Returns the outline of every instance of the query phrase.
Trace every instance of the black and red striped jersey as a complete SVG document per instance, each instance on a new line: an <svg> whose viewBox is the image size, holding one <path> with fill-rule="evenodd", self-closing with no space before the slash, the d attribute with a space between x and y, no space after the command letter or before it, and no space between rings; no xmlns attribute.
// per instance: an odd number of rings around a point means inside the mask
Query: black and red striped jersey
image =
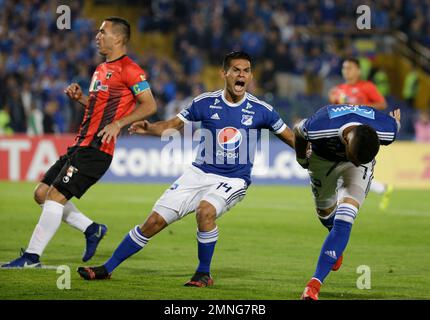
<svg viewBox="0 0 430 320"><path fill-rule="evenodd" d="M86 107L84 117L75 140L75 145L80 146L91 146L109 154L113 155L115 144L113 139L108 143L101 143L101 137L97 137L98 132L102 130L106 125L131 113L136 104L136 96L149 88L146 78L145 72L131 59L126 54L118 59L98 65L93 75L89 90L89 98Z"/></svg>

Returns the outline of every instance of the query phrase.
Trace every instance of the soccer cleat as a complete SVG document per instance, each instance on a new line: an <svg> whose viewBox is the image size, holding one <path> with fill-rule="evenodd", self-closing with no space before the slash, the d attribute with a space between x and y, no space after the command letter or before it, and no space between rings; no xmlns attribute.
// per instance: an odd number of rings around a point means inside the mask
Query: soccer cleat
<svg viewBox="0 0 430 320"><path fill-rule="evenodd" d="M301 297L301 300L318 300L318 295L320 290L321 284L317 279L313 278L307 283L307 285Z"/></svg>
<svg viewBox="0 0 430 320"><path fill-rule="evenodd" d="M100 280L109 279L111 278L111 274L107 272L107 271L103 265L102 266L92 267L78 267L77 271L82 278L86 280Z"/></svg>
<svg viewBox="0 0 430 320"><path fill-rule="evenodd" d="M39 256L36 254L32 254L24 252L22 252L22 255L18 258L8 263L1 266L1 268L41 268L41 264L39 260Z"/></svg>
<svg viewBox="0 0 430 320"><path fill-rule="evenodd" d="M96 232L93 233L89 235L85 235L86 239L86 248L83 254L82 261L86 262L91 259L94 255L96 251L98 245L105 235L108 229L106 225L100 224L99 224Z"/></svg>
<svg viewBox="0 0 430 320"><path fill-rule="evenodd" d="M389 204L391 195L393 191L394 188L393 185L389 184L386 188L386 190L383 195L381 201L379 205L380 210L385 211L387 208Z"/></svg>
<svg viewBox="0 0 430 320"><path fill-rule="evenodd" d="M184 284L184 286L191 287L205 287L212 286L214 283L213 279L211 278L210 274L196 271L191 280Z"/></svg>
<svg viewBox="0 0 430 320"><path fill-rule="evenodd" d="M339 270L342 264L343 260L343 255L341 255L332 267L332 269L330 270L335 271Z"/></svg>

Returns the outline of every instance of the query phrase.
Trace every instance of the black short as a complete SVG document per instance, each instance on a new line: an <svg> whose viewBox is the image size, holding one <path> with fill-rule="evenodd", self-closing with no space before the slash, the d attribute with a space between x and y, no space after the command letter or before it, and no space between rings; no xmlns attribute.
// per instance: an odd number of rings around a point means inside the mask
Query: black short
<svg viewBox="0 0 430 320"><path fill-rule="evenodd" d="M45 174L41 182L53 186L68 199L74 197L79 198L94 184L101 178L108 169L112 160L112 156L95 148L89 147L77 147L76 146L68 148L67 153L61 156L56 162Z"/></svg>

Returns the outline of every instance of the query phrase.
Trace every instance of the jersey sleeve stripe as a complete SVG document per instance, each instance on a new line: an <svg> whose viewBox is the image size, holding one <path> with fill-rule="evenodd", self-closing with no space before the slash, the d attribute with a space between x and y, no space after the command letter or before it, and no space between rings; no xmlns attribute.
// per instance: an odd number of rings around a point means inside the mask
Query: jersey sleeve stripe
<svg viewBox="0 0 430 320"><path fill-rule="evenodd" d="M186 124L189 124L191 121L185 118L182 114L178 113L176 116L180 119Z"/></svg>
<svg viewBox="0 0 430 320"><path fill-rule="evenodd" d="M287 127L288 126L284 123L279 129L274 132L275 134L279 134L283 132Z"/></svg>

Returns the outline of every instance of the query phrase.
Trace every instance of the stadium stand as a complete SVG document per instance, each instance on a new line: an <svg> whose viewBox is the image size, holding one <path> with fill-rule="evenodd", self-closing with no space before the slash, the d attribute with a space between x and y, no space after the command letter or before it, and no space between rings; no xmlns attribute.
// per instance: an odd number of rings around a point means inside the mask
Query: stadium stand
<svg viewBox="0 0 430 320"><path fill-rule="evenodd" d="M1 113L0 132L26 132L30 134L75 132L83 114L82 107L67 100L62 90L68 83L75 81L87 89L92 71L101 60L92 41L101 20L108 15L122 15L132 22L132 55L148 72L151 85L159 105L159 111L154 120L173 114L165 107L172 102L185 101L194 93L218 88L220 84L218 65L225 52L240 49L248 51L256 60L254 93L261 96L277 107L288 122L309 115L319 106L327 102L327 93L330 87L342 81L340 74L342 59L347 56L359 57L365 78L372 80L384 90L389 105L401 106L405 123L401 138L414 139L414 122L419 112L429 112L430 94L425 88L429 85L430 40L427 31L430 27L430 5L424 1L386 0L372 3L372 28L369 32L357 30L355 25L356 7L360 4L370 5L370 1L322 0L297 1L289 0L278 1L256 0L213 1L157 0L139 2L125 1L65 1L72 9L72 30L57 30L56 25L56 1L0 1L0 104ZM416 89L414 99L403 97L405 80L412 70L416 70Z"/></svg>

